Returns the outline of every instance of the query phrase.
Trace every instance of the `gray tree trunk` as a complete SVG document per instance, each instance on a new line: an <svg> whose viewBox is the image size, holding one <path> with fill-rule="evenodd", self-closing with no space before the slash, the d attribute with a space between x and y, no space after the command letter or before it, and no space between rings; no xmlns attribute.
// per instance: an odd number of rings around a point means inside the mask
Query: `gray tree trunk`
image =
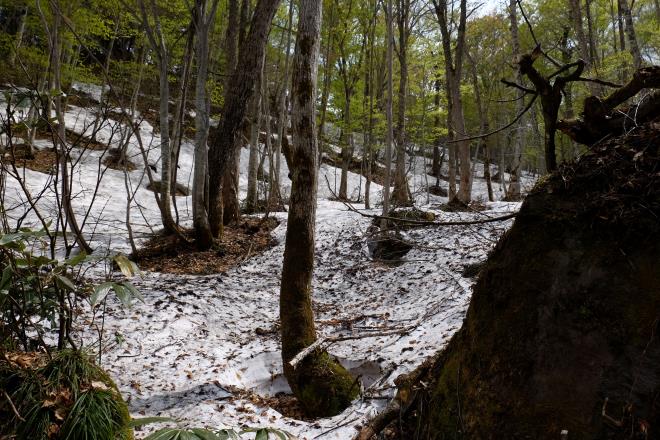
<svg viewBox="0 0 660 440"><path fill-rule="evenodd" d="M151 4L155 27L151 26L144 0L139 0L142 25L152 48L155 52L159 71L159 97L160 101L159 112L159 120L161 140L161 182L159 207L164 228L168 232L177 232L178 230L173 217L171 205L172 169L171 163L172 153L170 146L169 123L169 110L168 106L170 95L168 76L168 68L170 56L161 27L158 12L154 3Z"/></svg>
<svg viewBox="0 0 660 440"><path fill-rule="evenodd" d="M256 93L253 98L252 107L252 119L250 135L250 144L248 168L248 177L247 196L245 202L245 209L247 213L254 213L257 209L258 198L257 181L259 166L259 138L261 115L261 101L262 93ZM263 70L256 83L257 90L261 91L262 86Z"/></svg>
<svg viewBox="0 0 660 440"><path fill-rule="evenodd" d="M521 162L523 147L523 133L524 125L523 118L519 118L521 119L513 126L512 141L513 158L511 162L511 178L507 198L511 200L516 200L520 198L521 192L520 178L521 170ZM513 57L514 61L518 59L520 55L520 45L518 29L517 8L517 0L510 0L509 7L510 26ZM516 99L516 114L520 114L524 108L523 91L518 91ZM516 69L516 82L522 85L522 75L519 69ZM572 3L575 2L579 4L579 0L571 0ZM579 24L581 30L582 24L580 17Z"/></svg>
<svg viewBox="0 0 660 440"><path fill-rule="evenodd" d="M219 234L222 226L221 195L221 180L227 169L234 163L240 128L243 122L247 109L248 104L252 99L256 91L255 84L260 73L262 71L266 44L271 22L279 4L280 0L259 0L256 6L249 31L241 48L242 55L238 61L237 66L229 81L229 85L218 130L218 136L210 146L209 153L209 220L213 234Z"/></svg>
<svg viewBox="0 0 660 440"><path fill-rule="evenodd" d="M65 245L66 243L66 231L70 228L80 249L89 254L93 251L87 242L78 223L73 209L71 197L71 181L69 171L70 154L66 141L66 133L64 117L64 106L62 100L61 69L61 58L62 42L61 29L62 19L60 5L57 1L49 2L53 20L50 27L41 7L40 1L37 0L36 4L48 38L50 73L50 102L51 98L55 108L57 125L54 137L54 145L58 155L61 190L59 204L61 204L62 217L62 229L65 234ZM71 248L68 244L65 254L69 255ZM51 121L49 105L47 120Z"/></svg>
<svg viewBox="0 0 660 440"><path fill-rule="evenodd" d="M225 100L228 94L229 80L236 67L237 63L238 46L245 37L245 27L247 26L248 16L247 5L248 0L244 0L241 5L241 10L239 13L239 4L238 0L228 0L228 22L226 36L226 45L227 71L229 74L225 83ZM240 138L237 145L233 148L239 151L225 173L222 179L222 201L219 208L222 216L222 224L227 225L238 221L240 217L239 186L240 150L242 143Z"/></svg>
<svg viewBox="0 0 660 440"><path fill-rule="evenodd" d="M411 0L397 0L396 17L399 37L398 58L400 67L398 97L397 119L396 142L396 157L394 187L392 195L393 201L400 206L408 206L411 202L410 190L406 175L406 163L405 159L406 141L406 107L408 80L408 62L407 51L411 29L410 30Z"/></svg>
<svg viewBox="0 0 660 440"><path fill-rule="evenodd" d="M633 58L634 68L637 69L641 68L643 62L637 39L631 10L628 3L628 0L620 0L620 9L625 22L625 31L627 36L630 52Z"/></svg>
<svg viewBox="0 0 660 440"><path fill-rule="evenodd" d="M456 197L459 201L466 204L471 201L471 170L470 147L469 141L461 140L466 137L465 123L460 85L465 43L465 33L467 10L466 0L460 0L459 22L456 34L456 42L455 49L452 49L452 35L450 31L448 15L448 5L446 0L432 0L440 28L445 62L446 87L450 104L448 117L450 138L457 142L450 144L449 161L449 197L451 202L454 190L452 187L455 180L452 170L457 155L460 165L460 181L459 190Z"/></svg>
<svg viewBox="0 0 660 440"><path fill-rule="evenodd" d="M386 55L387 85L386 102L385 109L387 125L385 147L385 178L383 192L383 199L382 210L383 216L388 216L390 209L391 164L392 154L393 132L393 117L392 113L393 99L393 37L393 21L392 12L393 14L392 0L387 0L387 9L386 13L387 27L387 50ZM382 225L384 229L387 223L384 219Z"/></svg>
<svg viewBox="0 0 660 440"><path fill-rule="evenodd" d="M213 25L218 2L218 0L214 0L209 12L208 0L196 0L195 4L196 50L197 72L195 86L195 107L196 111L195 122L196 131L195 136L195 153L193 179L193 221L196 239L201 248L208 248L213 242L206 206L206 179L208 167L208 150L207 146L209 127L210 105L206 89L206 84L208 77L209 47L209 32Z"/></svg>
<svg viewBox="0 0 660 440"><path fill-rule="evenodd" d="M14 67L17 54L22 44L27 18L28 10L27 6L22 8L20 15L18 28L15 39L15 44L14 49L10 51L9 60L9 66Z"/></svg>

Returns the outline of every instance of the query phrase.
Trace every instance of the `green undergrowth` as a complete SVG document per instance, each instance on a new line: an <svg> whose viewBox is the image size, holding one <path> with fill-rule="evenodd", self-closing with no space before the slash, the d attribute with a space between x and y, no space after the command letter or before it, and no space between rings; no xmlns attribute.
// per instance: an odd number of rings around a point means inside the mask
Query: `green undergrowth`
<svg viewBox="0 0 660 440"><path fill-rule="evenodd" d="M86 353L74 350L63 350L55 353L50 360L43 354L7 352L0 359L0 387L6 394L0 405L0 419L8 421L0 426L0 437L6 436L20 440L62 439L67 440L89 439L132 440L133 436L128 409L113 381Z"/></svg>

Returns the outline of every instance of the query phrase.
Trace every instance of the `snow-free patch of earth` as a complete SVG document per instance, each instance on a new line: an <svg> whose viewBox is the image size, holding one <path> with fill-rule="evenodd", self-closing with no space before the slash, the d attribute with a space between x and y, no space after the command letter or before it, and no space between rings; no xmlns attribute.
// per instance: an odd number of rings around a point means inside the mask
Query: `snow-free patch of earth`
<svg viewBox="0 0 660 440"><path fill-rule="evenodd" d="M183 426L211 427L277 427L302 439L351 439L359 426L383 408L394 393L393 382L398 375L409 372L444 346L461 325L470 299L472 281L461 276L465 265L481 261L512 221L448 227L429 227L404 231L405 239L417 244L401 263L389 265L370 260L365 237L371 220L330 199L340 170L323 164L320 174L317 219L316 267L313 284L313 304L319 337L350 336L327 349L363 382L363 396L337 417L308 421L289 419L271 408L257 406L235 390L251 391L263 396L291 392L282 375L278 322L280 277L286 225L286 213L275 214L282 223L272 232L278 244L227 272L208 276L189 276L148 273L133 281L145 298L126 311L115 299L109 299L103 324L102 366L108 370L126 399L133 417L171 416ZM87 213L95 228L92 245L105 251L129 251L124 221L127 209L132 210L136 238L145 239L159 224L159 213L151 191L146 189L145 167L136 141L132 140L128 155L140 166L125 177L123 171L106 169L98 190L94 192L102 151L78 152L80 161L74 171L74 208L80 217ZM417 157L411 163L411 185L420 208L434 212L439 220L472 220L502 215L519 209L519 203L486 203L486 212L444 213L439 207L447 199L425 194L424 187L435 179L424 174L425 161ZM53 217L57 211L52 176L27 170L20 176L35 195L46 189L36 206ZM37 225L33 212L22 218L25 198L16 179L7 178L6 207L10 216L27 224ZM97 346L101 322L86 311L77 337L93 349ZM159 138L145 121L139 128L149 164L159 165ZM94 119L89 111L72 107L66 116L67 128L84 133ZM180 156L179 183L189 184L193 160L193 145L184 141ZM191 197L178 197L177 204L182 224L190 225ZM356 198L366 181L362 176L349 172L349 195ZM96 138L113 142L119 125L111 121ZM245 194L247 149L241 150L241 194ZM485 200L485 182L475 177L474 197ZM286 195L291 186L284 165L280 177ZM380 201L382 187L372 183L371 199ZM126 188L136 192L135 200L127 205ZM137 433L139 438L157 426L150 426ZM40 141L39 147L48 147L47 141Z"/></svg>

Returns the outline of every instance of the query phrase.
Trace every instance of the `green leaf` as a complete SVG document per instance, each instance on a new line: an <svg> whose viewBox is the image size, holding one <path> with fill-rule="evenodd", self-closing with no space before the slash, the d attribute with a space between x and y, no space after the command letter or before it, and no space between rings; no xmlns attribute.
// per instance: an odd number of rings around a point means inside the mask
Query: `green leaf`
<svg viewBox="0 0 660 440"><path fill-rule="evenodd" d="M109 282L105 282L95 287L93 292L90 298L90 305L94 306L104 299L112 288L115 283Z"/></svg>
<svg viewBox="0 0 660 440"><path fill-rule="evenodd" d="M57 261L44 256L36 256L31 259L31 261L32 265L41 267L47 265L57 263Z"/></svg>
<svg viewBox="0 0 660 440"><path fill-rule="evenodd" d="M192 428L191 431L193 434L201 440L222 440L224 439L220 437L215 433L209 430L197 428Z"/></svg>
<svg viewBox="0 0 660 440"><path fill-rule="evenodd" d="M128 290L133 297L136 298L142 302L144 302L144 298L143 296L132 283L128 282L124 282L121 284L125 287L124 288Z"/></svg>
<svg viewBox="0 0 660 440"><path fill-rule="evenodd" d="M256 432L255 439L256 440L268 440L268 430L266 429L260 429Z"/></svg>
<svg viewBox="0 0 660 440"><path fill-rule="evenodd" d="M136 264L128 259L126 256L119 254L114 257L114 261L118 264L120 270L127 278L131 278L136 275L140 274L140 271Z"/></svg>
<svg viewBox="0 0 660 440"><path fill-rule="evenodd" d="M182 440L199 440L199 438L194 434L190 431L186 430L181 430L179 433L179 439Z"/></svg>
<svg viewBox="0 0 660 440"><path fill-rule="evenodd" d="M22 233L11 233L9 234L5 234L0 237L0 246L4 246L8 244L24 238L24 234Z"/></svg>
<svg viewBox="0 0 660 440"><path fill-rule="evenodd" d="M172 428L165 428L152 433L143 440L173 440L179 437L180 430Z"/></svg>
<svg viewBox="0 0 660 440"><path fill-rule="evenodd" d="M132 419L129 423L129 427L138 427L156 423L172 422L176 420L169 417L146 417L144 418Z"/></svg>
<svg viewBox="0 0 660 440"><path fill-rule="evenodd" d="M129 308L131 305L130 297L131 299L130 293L125 287L121 285L116 283L112 283L112 288L117 296L125 307Z"/></svg>
<svg viewBox="0 0 660 440"><path fill-rule="evenodd" d="M55 277L57 285L61 288L67 290L71 291L75 291L77 289L76 288L72 281L67 277L63 275L56 274Z"/></svg>
<svg viewBox="0 0 660 440"><path fill-rule="evenodd" d="M79 264L85 260L87 256L88 255L84 252L80 252L79 254L66 260L65 260L64 264L68 265L69 266L75 266Z"/></svg>
<svg viewBox="0 0 660 440"><path fill-rule="evenodd" d="M223 429L217 432L217 433L220 439L221 440L226 440L230 439L235 440L240 440L240 435L235 431L231 429Z"/></svg>
<svg viewBox="0 0 660 440"><path fill-rule="evenodd" d="M0 282L0 289L4 289L10 284L13 274L13 270L11 266L6 266L3 271L2 274L2 278Z"/></svg>

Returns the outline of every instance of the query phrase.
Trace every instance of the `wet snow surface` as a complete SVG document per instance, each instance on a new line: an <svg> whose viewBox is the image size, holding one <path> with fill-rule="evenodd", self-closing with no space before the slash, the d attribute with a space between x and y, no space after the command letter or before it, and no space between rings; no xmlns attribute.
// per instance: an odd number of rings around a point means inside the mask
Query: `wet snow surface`
<svg viewBox="0 0 660 440"><path fill-rule="evenodd" d="M277 427L303 439L348 439L394 395L393 380L399 375L410 371L445 345L462 324L470 297L472 280L461 277L464 265L482 261L511 222L405 230L406 239L418 244L398 265L387 265L369 260L365 236L371 220L347 209L342 203L328 201L332 193L324 180L334 183L339 171L325 165L321 168L317 221L316 267L313 285L314 309L319 337L349 336L353 338L330 345L327 350L363 381L364 395L339 416L309 422L286 418L273 409L254 405L228 390L242 389L264 396L290 391L281 373L278 315L279 311L279 284L286 227L286 214L276 214L282 222L273 234L278 244L262 254L250 258L227 273L208 276L173 276L148 272L134 282L145 298L127 311L114 299L108 301L104 325L102 364L115 379L134 416L171 416L183 426L211 427ZM128 251L124 221L126 209L125 180L122 171L107 170L90 215L97 223L94 245L108 251ZM145 189L144 165L133 141L128 153L141 165L128 175L130 187L138 192L131 208L139 207L143 214L134 213L138 238L159 227L158 212L151 192ZM74 182L74 208L81 214L90 206L101 151L84 152ZM446 213L437 208L447 199L431 196L427 205L426 193L418 190L416 198L421 208L435 212L440 220L470 220L505 214L520 208L518 203L488 202L486 212ZM91 115L74 107L67 115L67 125L82 133L90 126ZM182 144L179 183L188 183L192 164L192 144ZM24 179L34 193L52 184L51 176L26 170ZM21 194L15 179L9 178L6 204L18 213ZM427 183L422 158L412 161L414 192ZM79 329L87 345L98 346L98 322ZM178 204L183 225L190 223L190 198L179 197ZM159 138L144 121L140 128L146 145L158 146ZM349 176L349 195L364 187L364 179L352 172ZM37 204L45 211L52 210L54 188L50 188ZM475 178L474 198L485 198L485 183ZM285 166L281 177L285 194L290 189ZM158 163L158 148L151 149L148 158L150 163ZM372 200L380 200L381 187L373 184ZM97 137L109 137L113 130L111 124ZM242 167L247 163L247 150L242 151ZM242 192L247 184L244 172L241 177ZM137 433L141 437L154 426ZM91 314L82 321L91 324ZM26 223L36 220L29 214Z"/></svg>
<svg viewBox="0 0 660 440"><path fill-rule="evenodd" d="M134 413L149 415L169 415L196 426L276 426L305 439L317 438L348 439L356 432L354 427L380 408L387 401L373 397L391 397L393 378L409 371L436 352L461 325L470 297L471 281L461 277L464 263L481 260L503 230L503 224L415 230L407 232L408 238L423 244L427 249L413 249L397 267L370 262L364 244L364 233L370 221L348 212L341 204L320 200L317 224L317 257L314 284L314 307L319 336L366 336L333 344L328 350L367 382L365 396L339 416L310 423L287 419L270 408L258 408L247 402L230 400L225 387L232 385L266 395L289 391L282 376L277 327L279 309L278 294L286 221L274 233L280 244L223 275L187 277L149 274L137 284L145 297L145 304L136 304L128 313L114 304L106 320L106 332L123 340L105 354L103 364L116 378ZM463 214L442 216L453 219L480 216ZM366 337L396 332L401 334ZM329 431L346 422L346 426Z"/></svg>

